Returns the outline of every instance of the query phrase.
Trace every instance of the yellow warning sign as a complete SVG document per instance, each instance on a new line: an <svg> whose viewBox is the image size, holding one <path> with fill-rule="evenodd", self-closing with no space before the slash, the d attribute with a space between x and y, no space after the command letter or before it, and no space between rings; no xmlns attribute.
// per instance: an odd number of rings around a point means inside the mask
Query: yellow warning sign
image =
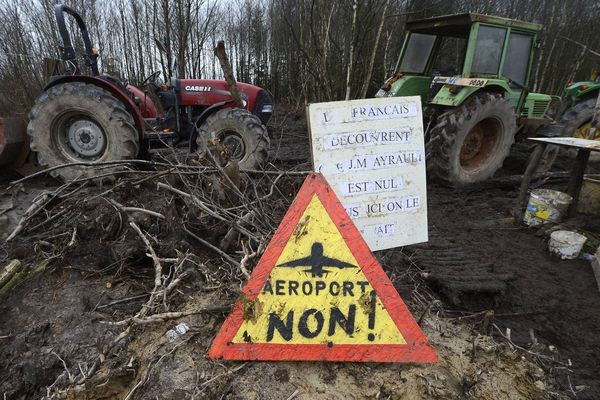
<svg viewBox="0 0 600 400"><path fill-rule="evenodd" d="M362 271L339 231L317 196L313 195L311 200L264 286L254 303L250 305L257 314L255 318L244 320L233 340L234 343L254 342L271 343L327 343L346 344L369 343L404 344L405 341Z"/></svg>
<svg viewBox="0 0 600 400"><path fill-rule="evenodd" d="M216 337L208 353L211 358L250 360L306 360L435 362L437 357L387 276L370 251L366 243L323 176L319 174L313 174L308 177L256 267L242 295Z"/></svg>

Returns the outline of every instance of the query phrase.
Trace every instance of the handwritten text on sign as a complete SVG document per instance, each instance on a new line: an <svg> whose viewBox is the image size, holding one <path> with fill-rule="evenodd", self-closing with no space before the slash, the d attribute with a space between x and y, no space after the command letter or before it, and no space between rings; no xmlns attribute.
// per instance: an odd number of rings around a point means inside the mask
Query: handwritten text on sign
<svg viewBox="0 0 600 400"><path fill-rule="evenodd" d="M347 212L373 251L426 241L427 235L425 158L421 106L419 97L397 97L310 104L308 111L310 125L314 170L323 173L344 205Z"/></svg>

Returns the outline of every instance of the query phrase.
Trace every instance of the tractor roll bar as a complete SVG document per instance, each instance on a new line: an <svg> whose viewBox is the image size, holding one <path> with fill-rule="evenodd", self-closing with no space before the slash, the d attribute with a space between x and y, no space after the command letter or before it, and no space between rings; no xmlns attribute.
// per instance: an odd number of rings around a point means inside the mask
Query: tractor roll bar
<svg viewBox="0 0 600 400"><path fill-rule="evenodd" d="M93 48L89 36L85 23L79 14L71 8L62 4L57 4L54 9L56 19L60 35L62 39L63 45L61 48L63 60L72 63L75 67L75 74L80 74L80 72L76 59L75 51L72 45L71 38L68 31L63 14L66 13L72 16L76 21L81 32L85 47L85 57L87 65L91 67L93 76L98 76L99 74L97 59L98 55Z"/></svg>

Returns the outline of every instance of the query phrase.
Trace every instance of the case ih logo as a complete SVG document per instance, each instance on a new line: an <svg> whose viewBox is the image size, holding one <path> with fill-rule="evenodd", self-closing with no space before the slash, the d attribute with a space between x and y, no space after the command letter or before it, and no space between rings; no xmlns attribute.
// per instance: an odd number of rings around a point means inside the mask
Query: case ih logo
<svg viewBox="0 0 600 400"><path fill-rule="evenodd" d="M188 91L203 92L207 92L212 90L212 87L208 86L185 86L185 90Z"/></svg>

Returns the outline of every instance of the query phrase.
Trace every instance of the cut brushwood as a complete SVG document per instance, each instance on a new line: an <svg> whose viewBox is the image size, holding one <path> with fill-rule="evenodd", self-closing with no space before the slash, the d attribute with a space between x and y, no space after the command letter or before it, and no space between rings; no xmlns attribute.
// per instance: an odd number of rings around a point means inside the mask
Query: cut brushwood
<svg viewBox="0 0 600 400"><path fill-rule="evenodd" d="M17 273L22 269L22 263L18 260L13 260L4 266L0 272L0 288L3 288L13 277Z"/></svg>

